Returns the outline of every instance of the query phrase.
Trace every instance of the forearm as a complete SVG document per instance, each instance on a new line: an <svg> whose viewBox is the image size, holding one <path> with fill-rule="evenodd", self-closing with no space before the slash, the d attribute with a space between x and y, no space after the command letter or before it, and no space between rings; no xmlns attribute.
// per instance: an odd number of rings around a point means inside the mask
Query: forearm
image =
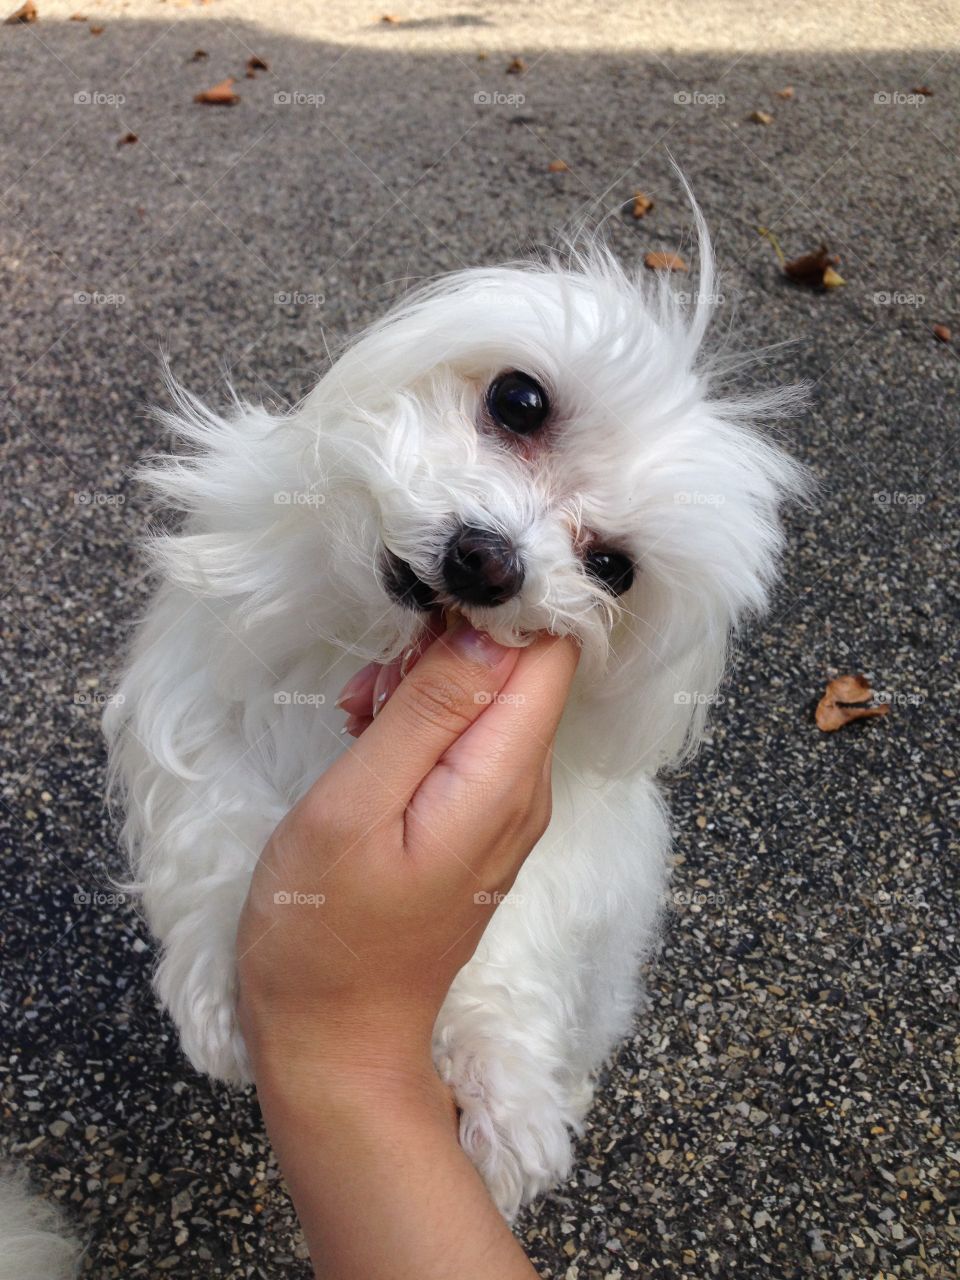
<svg viewBox="0 0 960 1280"><path fill-rule="evenodd" d="M258 1074L258 1091L267 1129L295 1204L318 1280L450 1280L534 1280L535 1272L493 1204L478 1174L460 1148L452 1106L447 1091L429 1067L415 1074L381 1076L376 1080L324 1079L321 1069L306 1084L289 1075L262 1069Z"/></svg>

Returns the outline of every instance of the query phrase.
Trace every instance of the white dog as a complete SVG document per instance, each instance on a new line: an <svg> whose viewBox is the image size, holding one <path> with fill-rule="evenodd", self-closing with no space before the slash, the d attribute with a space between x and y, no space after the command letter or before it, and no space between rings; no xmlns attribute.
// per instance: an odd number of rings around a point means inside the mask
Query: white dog
<svg viewBox="0 0 960 1280"><path fill-rule="evenodd" d="M777 504L802 486L801 470L754 428L795 402L790 391L731 400L711 386L717 369L700 354L714 290L710 245L700 217L701 291L688 306L662 278L630 276L597 247L562 261L463 271L420 291L360 336L298 407L282 417L238 401L231 417L218 416L180 390L170 424L193 452L156 461L147 480L186 520L150 544L162 580L106 719L113 779L127 812L124 833L149 923L163 947L155 984L195 1067L227 1081L249 1080L249 1065L235 1021L235 931L254 861L280 819L345 745L336 692L367 661L393 661L451 606L503 643L522 646L537 630L575 634L585 652L557 740L553 820L445 1001L435 1029L435 1062L461 1109L461 1140L505 1215L564 1177L591 1098L594 1072L631 1025L641 960L650 947L665 886L669 825L654 777L695 747L738 619L764 606L781 544Z"/></svg>

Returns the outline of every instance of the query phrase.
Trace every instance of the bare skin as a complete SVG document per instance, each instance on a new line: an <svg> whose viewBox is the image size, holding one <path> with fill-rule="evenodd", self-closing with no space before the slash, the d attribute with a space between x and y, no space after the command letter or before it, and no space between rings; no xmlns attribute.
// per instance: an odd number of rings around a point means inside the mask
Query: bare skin
<svg viewBox="0 0 960 1280"><path fill-rule="evenodd" d="M524 650L504 649L463 624L435 642L370 718L370 677L351 682L344 703L359 738L282 821L260 857L238 931L240 1020L253 1065L266 1126L292 1195L318 1278L337 1280L528 1280L536 1274L459 1145L450 1096L432 1068L431 1030L450 983L471 956L492 913L491 896L506 892L549 821L551 748L579 655L574 642L544 635Z"/></svg>

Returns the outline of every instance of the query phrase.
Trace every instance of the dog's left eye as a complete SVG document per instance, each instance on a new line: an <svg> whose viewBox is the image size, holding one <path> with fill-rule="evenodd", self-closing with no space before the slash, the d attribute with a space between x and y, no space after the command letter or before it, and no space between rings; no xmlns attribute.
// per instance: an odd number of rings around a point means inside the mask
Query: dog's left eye
<svg viewBox="0 0 960 1280"><path fill-rule="evenodd" d="M583 560L587 572L601 583L611 594L619 596L628 591L634 580L634 567L628 557L619 552L600 548L596 548L588 552Z"/></svg>
<svg viewBox="0 0 960 1280"><path fill-rule="evenodd" d="M537 431L544 424L549 412L549 402L545 391L535 379L524 373L515 371L501 375L490 386L487 396L488 409L494 421L512 433L525 436Z"/></svg>

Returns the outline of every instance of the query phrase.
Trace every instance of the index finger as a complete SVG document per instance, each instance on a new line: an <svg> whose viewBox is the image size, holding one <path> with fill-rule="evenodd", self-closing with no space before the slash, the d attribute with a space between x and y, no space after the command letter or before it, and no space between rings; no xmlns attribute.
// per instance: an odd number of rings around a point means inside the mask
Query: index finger
<svg viewBox="0 0 960 1280"><path fill-rule="evenodd" d="M500 691L491 696L488 711L470 726L443 754L443 765L469 779L483 779L487 782L505 764L509 764L508 780L536 769L542 764L551 749L577 667L580 654L579 647L572 638L541 634L530 646L520 651L518 661Z"/></svg>

